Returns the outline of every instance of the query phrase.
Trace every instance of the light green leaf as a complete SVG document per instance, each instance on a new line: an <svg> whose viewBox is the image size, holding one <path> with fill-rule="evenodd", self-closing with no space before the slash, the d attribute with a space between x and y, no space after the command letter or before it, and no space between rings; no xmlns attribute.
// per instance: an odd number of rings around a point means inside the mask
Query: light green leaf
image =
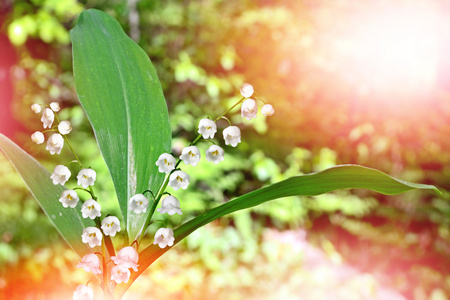
<svg viewBox="0 0 450 300"><path fill-rule="evenodd" d="M81 256L91 252L99 251L100 247L91 248L86 244L82 243L81 235L84 228L95 225L94 221L90 219L83 219L81 213L81 202L74 208L64 208L59 201L60 195L66 189L60 185L54 185L50 177L51 173L37 161L4 135L0 134L0 148L11 162L20 175L31 192L53 224L66 241L73 249L77 253Z"/></svg>
<svg viewBox="0 0 450 300"><path fill-rule="evenodd" d="M345 189L356 188L369 189L384 194L390 195L402 193L414 189L434 190L440 193L436 187L429 185L412 183L396 179L380 171L373 169L356 165L343 165L330 168L321 172L300 176L296 176L260 189L251 192L210 210L202 214L180 226L174 232L175 240L175 244L179 242L184 238L197 229L218 218L236 211L252 207L274 199L297 195L308 196L315 196L339 189ZM144 270L160 256L170 249L170 246L162 249L156 245L152 245L140 252L139 271L131 275L133 279L138 277L143 270ZM118 287L123 293L129 287L129 283ZM134 281L130 279L130 283Z"/></svg>
<svg viewBox="0 0 450 300"><path fill-rule="evenodd" d="M73 47L73 59L75 83L79 99L91 123L102 154L111 174L130 239L134 240L142 229L148 213L137 215L127 209L127 200L137 193L150 189L156 194L166 174L159 173L155 162L161 153L170 152L171 146L171 134L166 103L156 72L145 52L126 35L116 20L103 12L91 9L82 12L77 24L71 32Z"/></svg>

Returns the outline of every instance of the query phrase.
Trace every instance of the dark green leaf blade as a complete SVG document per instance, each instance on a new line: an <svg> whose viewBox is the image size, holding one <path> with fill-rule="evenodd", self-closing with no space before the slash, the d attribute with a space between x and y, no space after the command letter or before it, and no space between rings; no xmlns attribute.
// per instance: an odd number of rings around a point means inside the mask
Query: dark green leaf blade
<svg viewBox="0 0 450 300"><path fill-rule="evenodd" d="M166 104L157 75L146 53L125 34L117 21L103 12L91 9L81 13L77 24L72 31L74 74L76 87L79 99L91 123L102 154L111 174L130 239L134 240L143 227L147 214L136 215L127 209L127 200L137 193L150 189L156 194L166 174L159 173L155 162L161 153L170 152L171 146L171 133Z"/></svg>
<svg viewBox="0 0 450 300"><path fill-rule="evenodd" d="M59 201L61 193L66 189L60 185L54 185L50 177L51 173L37 161L4 135L0 134L0 148L11 162L20 175L31 192L55 227L66 241L73 249L77 253L81 256L95 251L99 251L100 247L91 248L86 244L82 243L81 235L84 228L95 225L94 221L90 219L83 219L81 213L81 203L78 203L77 207L73 208L64 208Z"/></svg>
<svg viewBox="0 0 450 300"><path fill-rule="evenodd" d="M378 170L356 165L341 165L316 173L300 176L296 176L249 193L234 199L224 204L214 208L202 214L180 226L174 231L175 240L175 244L179 242L184 238L197 229L220 217L233 212L258 205L271 200L295 195L312 196L323 194L334 190L355 188L368 189L384 194L391 195L402 193L414 189L418 189L433 190L441 193L436 187L429 185L412 183L396 179ZM155 245L151 245L142 251L140 255L139 268L138 272L132 274L132 278L137 278L141 272L163 254L171 248L167 247L162 249ZM118 294L124 293L129 286L129 284L119 286Z"/></svg>

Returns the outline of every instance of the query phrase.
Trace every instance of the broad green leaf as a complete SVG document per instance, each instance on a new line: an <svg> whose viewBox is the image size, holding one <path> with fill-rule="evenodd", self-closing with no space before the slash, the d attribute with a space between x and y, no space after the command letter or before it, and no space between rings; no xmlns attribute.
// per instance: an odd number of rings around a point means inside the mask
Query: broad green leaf
<svg viewBox="0 0 450 300"><path fill-rule="evenodd" d="M81 103L91 123L102 154L111 174L130 239L134 240L142 229L148 213L137 215L127 209L127 200L137 193L141 193L148 189L156 194L166 174L159 173L155 162L161 153L170 152L171 146L171 134L167 108L159 80L149 58L143 50L125 34L117 21L103 12L91 9L81 12L77 25L70 31L73 44L73 60L76 89Z"/></svg>
<svg viewBox="0 0 450 300"><path fill-rule="evenodd" d="M179 242L184 238L197 229L218 218L236 211L252 207L274 199L297 195L308 196L315 196L339 189L347 189L354 188L369 189L384 194L390 195L402 193L414 189L419 189L434 190L440 193L436 187L429 185L412 183L396 179L380 171L373 169L356 165L343 165L330 168L321 172L300 176L292 177L288 179L251 192L210 210L202 214L180 226L174 232L175 240L175 244ZM155 245L151 245L142 251L140 255L139 265L139 271L132 274L132 278L135 278L161 255L171 248L169 247L162 249ZM133 280L130 280L130 283L120 286L118 293L126 291Z"/></svg>
<svg viewBox="0 0 450 300"><path fill-rule="evenodd" d="M81 256L91 252L100 251L100 247L91 248L86 244L82 243L81 235L84 228L95 225L94 221L90 219L83 219L81 213L81 202L74 208L64 208L59 201L60 195L66 189L60 185L54 185L50 177L51 173L37 161L4 135L0 134L0 148L11 162L20 175L31 192L53 224L66 241L73 249L77 253Z"/></svg>

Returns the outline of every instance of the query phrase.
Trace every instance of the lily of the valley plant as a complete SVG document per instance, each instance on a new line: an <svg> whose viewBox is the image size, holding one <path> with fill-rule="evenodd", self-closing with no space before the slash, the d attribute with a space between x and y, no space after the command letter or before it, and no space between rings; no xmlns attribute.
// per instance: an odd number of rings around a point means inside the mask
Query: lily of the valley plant
<svg viewBox="0 0 450 300"><path fill-rule="evenodd" d="M242 140L239 124L232 124L226 116L240 107L242 117L249 120L259 117L258 112L267 117L274 115L275 107L257 96L252 85L244 83L240 90L240 95L235 104L214 119L204 118L198 121L198 136L179 153L172 153L169 120L166 104L157 75L146 53L126 36L116 20L98 10L87 10L80 15L77 26L72 30L74 76L79 100L92 125L99 147L113 180L122 216L111 215L101 207L103 199L97 198L96 181L101 180L87 162L81 162L70 143L72 126L69 120L60 120L58 113L62 108L58 102L33 104L31 108L36 114L40 114L43 130L32 133L31 140L45 148L53 155L58 155L65 149L72 151L76 164L55 165L51 173L39 163L7 138L0 134L0 147L13 164L45 212L67 242L80 256L78 267L95 275L98 279L74 287L73 299L93 299L95 295L90 285L97 284L103 289L105 299L120 299L137 277L159 257L196 229L224 215L275 199L296 195L317 195L338 189L353 188L364 188L387 194L397 194L413 189L437 189L432 186L401 181L376 170L354 165L337 166L318 173L294 177L246 194L206 212L175 228L166 227L161 221L150 245L141 244L141 240L152 221L154 214L182 215L182 205L190 199L179 199L172 193L189 187L190 175L183 170L183 165L218 164L226 158L226 147L238 147ZM115 250L112 241L118 232L125 235L125 243ZM196 144L214 141L205 153L201 153ZM228 119L229 127L218 128L216 121L222 118ZM68 179L76 177L77 185L68 185Z"/></svg>

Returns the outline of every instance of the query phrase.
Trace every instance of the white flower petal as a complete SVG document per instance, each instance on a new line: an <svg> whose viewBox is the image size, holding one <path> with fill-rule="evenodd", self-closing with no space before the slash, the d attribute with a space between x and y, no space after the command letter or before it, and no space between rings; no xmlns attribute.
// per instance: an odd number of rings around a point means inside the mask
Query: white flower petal
<svg viewBox="0 0 450 300"><path fill-rule="evenodd" d="M102 221L101 229L102 229L104 234L108 236L114 237L118 231L119 233L121 229L120 226L120 222L118 218L114 216L109 216L105 218Z"/></svg>
<svg viewBox="0 0 450 300"><path fill-rule="evenodd" d="M265 116L271 116L273 115L275 111L272 105L270 104L265 104L261 109L261 114Z"/></svg>
<svg viewBox="0 0 450 300"><path fill-rule="evenodd" d="M79 201L80 200L75 190L66 190L62 192L59 201L60 202L62 203L63 207L67 208L68 207L75 208Z"/></svg>
<svg viewBox="0 0 450 300"><path fill-rule="evenodd" d="M90 286L83 285L79 285L76 290L73 294L73 300L93 300L94 298L94 294L92 288L88 287Z"/></svg>
<svg viewBox="0 0 450 300"><path fill-rule="evenodd" d="M41 120L43 123L43 127L46 128L51 128L55 117L54 114L54 112L49 108L45 108L42 115Z"/></svg>
<svg viewBox="0 0 450 300"><path fill-rule="evenodd" d="M149 200L142 194L137 194L135 195L129 199L128 206L128 208L138 214L143 213L145 213L149 205Z"/></svg>
<svg viewBox="0 0 450 300"><path fill-rule="evenodd" d="M83 187L83 188L87 188L94 185L96 178L96 173L94 170L90 169L83 169L78 173L77 178L78 179L77 184Z"/></svg>
<svg viewBox="0 0 450 300"><path fill-rule="evenodd" d="M46 150L48 150L49 151L51 155L57 154L61 154L60 153L64 145L64 139L59 133L55 133L50 136L47 142Z"/></svg>
<svg viewBox="0 0 450 300"><path fill-rule="evenodd" d="M172 246L174 243L175 238L174 238L173 234L173 230L169 228L160 228L155 234L154 240L153 244L159 244L157 245L161 248L165 248L167 246Z"/></svg>
<svg viewBox="0 0 450 300"><path fill-rule="evenodd" d="M162 214L167 213L170 215L174 215L176 213L180 215L182 215L181 209L180 208L180 204L179 200L175 197L169 195L162 200L161 208L160 208L156 210Z"/></svg>
<svg viewBox="0 0 450 300"><path fill-rule="evenodd" d="M239 142L240 144L241 140L241 134L240 129L236 126L229 126L223 130L223 135L225 142L226 145L230 145L234 147L236 147Z"/></svg>
<svg viewBox="0 0 450 300"><path fill-rule="evenodd" d="M59 125L58 126L58 131L63 135L69 134L71 132L72 128L70 121L61 121Z"/></svg>
<svg viewBox="0 0 450 300"><path fill-rule="evenodd" d="M187 165L191 164L192 166L196 166L200 160L200 153L199 149L195 146L188 146L190 147L186 147L182 150L182 154L180 155L180 159Z"/></svg>
<svg viewBox="0 0 450 300"><path fill-rule="evenodd" d="M247 83L244 83L240 90L241 95L246 98L248 98L252 96L254 92L253 86Z"/></svg>
<svg viewBox="0 0 450 300"><path fill-rule="evenodd" d="M190 178L188 174L182 171L175 171L170 175L168 185L174 189L174 190L178 190L180 188L185 189L188 187Z"/></svg>
<svg viewBox="0 0 450 300"><path fill-rule="evenodd" d="M60 104L57 102L52 102L50 103L50 107L54 112L58 112L60 109Z"/></svg>
<svg viewBox="0 0 450 300"><path fill-rule="evenodd" d="M156 164L159 168L159 172L168 174L169 173L175 168L176 160L171 154L167 153L164 153L160 155L156 163Z"/></svg>
<svg viewBox="0 0 450 300"><path fill-rule="evenodd" d="M217 164L220 162L224 160L224 151L221 147L216 145L211 145L206 151L206 157L207 161L214 162L212 163Z"/></svg>
<svg viewBox="0 0 450 300"><path fill-rule="evenodd" d="M66 166L62 165L58 165L54 168L53 172L50 177L55 185L59 184L63 186L69 179L71 175L71 173L69 169Z"/></svg>
<svg viewBox="0 0 450 300"><path fill-rule="evenodd" d="M102 234L100 230L98 228L94 227L88 227L83 230L82 236L81 234L83 244L84 243L89 244L90 247L93 248L96 246L101 246L102 242Z"/></svg>
<svg viewBox="0 0 450 300"><path fill-rule="evenodd" d="M248 119L246 120L251 120L252 118L256 118L258 107L256 101L252 99L248 99L244 101L241 107L241 117Z"/></svg>
<svg viewBox="0 0 450 300"><path fill-rule="evenodd" d="M41 106L38 104L35 104L31 105L31 110L36 113L40 113L41 111Z"/></svg>
<svg viewBox="0 0 450 300"><path fill-rule="evenodd" d="M203 135L201 136L205 139L211 138L212 139L217 131L217 127L216 123L212 120L208 119L204 119L200 120L198 128L199 128L198 133Z"/></svg>
<svg viewBox="0 0 450 300"><path fill-rule="evenodd" d="M101 205L96 201L92 199L87 199L83 204L81 208L81 210L83 218L87 218L94 219L101 216Z"/></svg>
<svg viewBox="0 0 450 300"><path fill-rule="evenodd" d="M43 133L39 131L34 132L31 136L31 140L37 144L42 144L44 142L45 138Z"/></svg>

